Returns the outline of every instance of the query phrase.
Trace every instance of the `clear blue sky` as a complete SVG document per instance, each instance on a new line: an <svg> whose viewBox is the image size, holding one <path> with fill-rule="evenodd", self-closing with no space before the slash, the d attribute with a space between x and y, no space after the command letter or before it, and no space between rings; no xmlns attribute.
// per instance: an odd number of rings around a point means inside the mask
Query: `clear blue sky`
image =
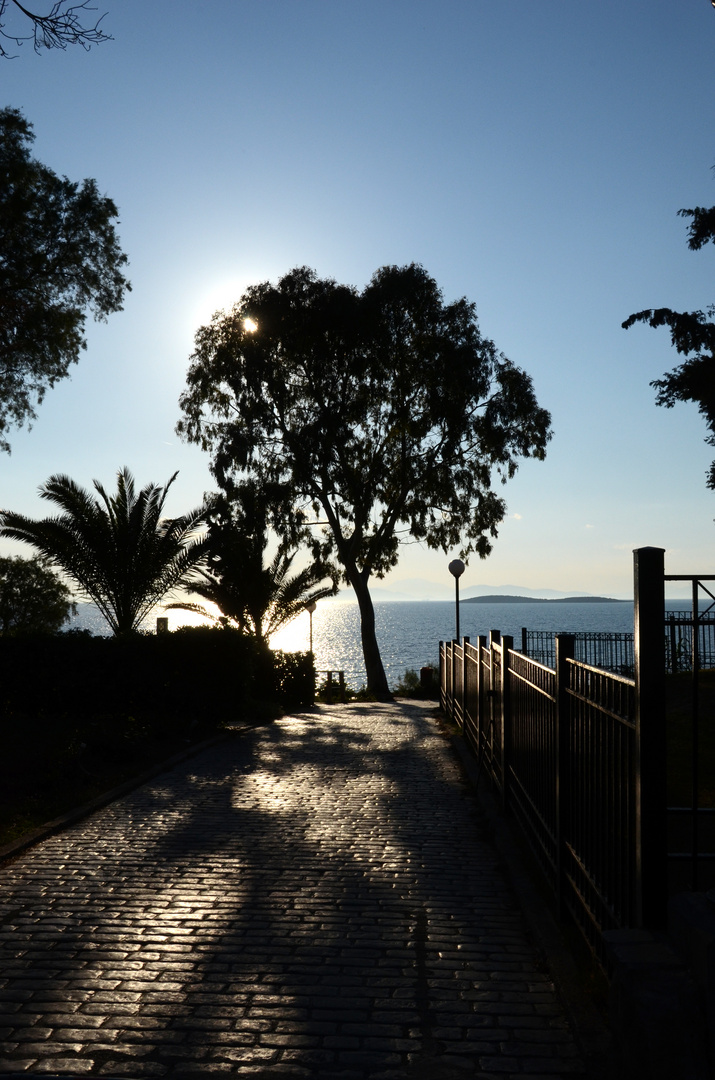
<svg viewBox="0 0 715 1080"><path fill-rule="evenodd" d="M174 430L194 333L216 308L228 305L252 282L275 278L298 264L362 288L377 266L418 261L438 280L448 300L464 295L476 302L482 331L533 377L540 402L553 413L554 437L545 463L526 463L505 491L510 510L490 560L470 564L462 585L507 583L628 596L634 546L664 546L669 572L715 573L715 496L705 488L705 472L714 454L695 406L657 409L649 382L678 363L666 331L620 328L628 314L646 307L703 308L715 298L714 248L690 253L679 207L715 205L715 14L709 0L606 0L591 4L560 0L529 4L497 0L232 0L95 0L114 39L85 53L79 48L36 56L27 44L14 61L0 61L2 104L18 107L35 126L35 156L72 180L92 176L120 207L120 233L134 287L123 312L91 327L88 348L68 380L48 393L33 429L12 434L12 454L1 458L0 505L39 517L46 511L36 489L50 474L63 471L87 486L95 476L111 487L118 467L128 464L140 483L165 480L179 468L169 511L179 513L198 503L212 484L204 454L179 442ZM408 547L390 582L417 577L448 581L447 557Z"/></svg>

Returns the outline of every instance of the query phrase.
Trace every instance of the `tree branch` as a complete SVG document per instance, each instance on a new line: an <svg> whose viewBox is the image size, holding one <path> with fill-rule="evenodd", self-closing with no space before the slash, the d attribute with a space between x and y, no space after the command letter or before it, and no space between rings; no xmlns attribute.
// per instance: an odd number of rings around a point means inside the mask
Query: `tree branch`
<svg viewBox="0 0 715 1080"><path fill-rule="evenodd" d="M67 0L55 0L49 12L45 16L29 10L18 0L0 0L0 36L20 46L26 41L32 40L34 50L38 53L44 48L48 49L57 48L64 50L70 45L78 44L87 51L93 45L112 39L110 35L104 32L99 26L106 15L101 16L94 24L85 25L81 20L81 12L96 11L86 0L81 3L67 4ZM9 2L30 22L30 33L14 33L6 28L5 15ZM10 54L0 42L0 57L12 58Z"/></svg>

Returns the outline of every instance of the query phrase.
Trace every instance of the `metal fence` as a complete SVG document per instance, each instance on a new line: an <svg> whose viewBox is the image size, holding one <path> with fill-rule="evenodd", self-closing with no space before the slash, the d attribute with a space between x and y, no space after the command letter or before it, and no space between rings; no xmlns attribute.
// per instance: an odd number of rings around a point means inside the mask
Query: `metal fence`
<svg viewBox="0 0 715 1080"><path fill-rule="evenodd" d="M698 667L703 668L715 667L715 615L711 612L700 616L697 621L697 650L694 651L695 635L695 625L691 611L675 611L666 613L666 666L668 671L672 673L692 670L694 653L698 653Z"/></svg>
<svg viewBox="0 0 715 1080"><path fill-rule="evenodd" d="M634 634L625 632L574 632L575 658L584 663L621 675L632 676L634 672ZM693 666L695 626L691 611L672 611L665 614L665 650L666 672L671 673L691 671ZM522 627L521 652L545 665L553 667L555 663L555 635L553 631L533 630ZM711 613L698 618L697 633L699 667L704 668L715 667L715 615Z"/></svg>
<svg viewBox="0 0 715 1080"><path fill-rule="evenodd" d="M582 662L598 668L618 674L632 676L634 669L634 636L632 632L573 632L575 658ZM555 666L555 633L551 631L533 630L522 628L521 647L523 653L550 667Z"/></svg>
<svg viewBox="0 0 715 1080"><path fill-rule="evenodd" d="M441 643L440 652L442 706L457 722L502 805L518 821L555 896L562 914L569 912L593 950L599 953L601 931L637 925L635 766L635 685L632 679L599 670L574 658L574 635L558 635L556 664L551 668L513 649L513 640L495 633L477 643Z"/></svg>

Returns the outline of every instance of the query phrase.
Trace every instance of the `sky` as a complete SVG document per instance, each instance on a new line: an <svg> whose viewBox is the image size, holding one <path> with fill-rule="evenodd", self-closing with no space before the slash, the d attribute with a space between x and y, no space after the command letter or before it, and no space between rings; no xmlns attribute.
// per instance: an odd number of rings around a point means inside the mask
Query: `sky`
<svg viewBox="0 0 715 1080"><path fill-rule="evenodd" d="M133 288L122 312L89 327L87 348L67 380L48 392L31 429L11 432L12 453L0 458L0 506L37 517L47 513L37 488L58 471L89 487L95 477L111 489L118 469L128 465L139 483L163 483L179 469L166 509L183 514L214 488L206 454L180 441L174 430L196 329L253 283L273 279L300 265L362 289L378 266L419 262L438 281L447 302L463 296L476 303L481 332L532 377L539 403L552 413L553 436L544 462L526 461L503 490L509 508L490 558L471 560L461 587L506 585L623 597L632 596L632 549L648 545L666 549L666 573L715 574L715 496L704 483L714 453L695 404L658 409L650 382L678 364L666 330L620 326L629 313L646 308L703 309L714 300L715 249L690 252L679 208L715 205L715 9L708 0L601 0L597 5L554 0L529 5L505 0L247 0L93 0L113 40L84 51L77 47L37 55L25 44L13 60L0 60L1 105L19 108L35 128L34 156L72 181L91 176L120 209L119 233ZM447 565L457 552L431 553L412 543L384 585L402 592L414 578L450 584ZM31 553L26 547L3 540L0 554Z"/></svg>

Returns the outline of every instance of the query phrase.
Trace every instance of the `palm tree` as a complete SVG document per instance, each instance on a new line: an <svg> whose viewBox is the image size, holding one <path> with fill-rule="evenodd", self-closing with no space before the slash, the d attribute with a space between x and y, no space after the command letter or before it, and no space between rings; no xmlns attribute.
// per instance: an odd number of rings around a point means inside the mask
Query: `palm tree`
<svg viewBox="0 0 715 1080"><path fill-rule="evenodd" d="M206 558L183 585L184 590L214 604L219 612L218 616L196 603L178 601L167 605L167 609L177 609L195 612L215 622L233 626L265 643L282 627L304 611L312 603L337 592L337 575L334 567L317 559L292 576L290 572L297 553L283 541L269 565L264 565L264 553L268 544L266 508L262 492L252 484L238 486L231 502L216 498L209 512L209 534ZM330 585L320 584L330 579Z"/></svg>
<svg viewBox="0 0 715 1080"><path fill-rule="evenodd" d="M185 590L213 603L221 613L217 616L198 604L177 601L166 605L167 610L177 609L195 612L215 622L234 626L265 644L283 626L307 609L310 603L335 594L335 585L319 586L327 574L322 568L312 565L289 577L289 572L296 553L289 554L279 549L269 566L255 566L247 576L244 558L235 568L239 571L234 574L225 563L219 572L211 567L198 567L193 577L183 585Z"/></svg>
<svg viewBox="0 0 715 1080"><path fill-rule="evenodd" d="M206 507L201 507L175 519L162 519L164 504L176 472L164 487L149 483L137 494L132 473L126 467L118 472L116 494L110 497L98 481L93 481L98 497L79 486L67 475L53 475L40 489L40 496L59 507L63 513L37 521L9 511L0 512L0 536L29 543L75 582L81 595L95 603L116 636L135 631L152 608L184 580L206 551L206 536L201 527L206 519Z"/></svg>

